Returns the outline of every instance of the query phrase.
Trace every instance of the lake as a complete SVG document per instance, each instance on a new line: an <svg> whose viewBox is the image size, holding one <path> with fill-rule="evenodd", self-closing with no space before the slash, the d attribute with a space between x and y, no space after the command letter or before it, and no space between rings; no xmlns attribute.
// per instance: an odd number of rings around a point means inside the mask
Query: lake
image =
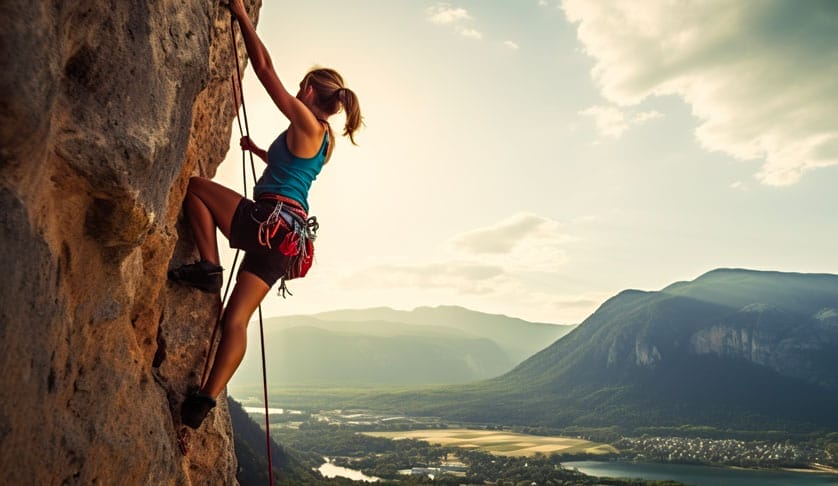
<svg viewBox="0 0 838 486"><path fill-rule="evenodd" d="M563 467L571 469L575 468L585 474L601 477L639 478L651 480L663 480L667 479L698 486L809 486L838 485L838 476L821 474L722 468L703 466L672 464L589 461L571 461L562 463Z"/></svg>
<svg viewBox="0 0 838 486"><path fill-rule="evenodd" d="M337 466L330 462L328 458L324 457L325 463L320 466L318 470L324 478L342 477L351 479L355 481L378 482L381 478L366 476L362 472L348 468Z"/></svg>

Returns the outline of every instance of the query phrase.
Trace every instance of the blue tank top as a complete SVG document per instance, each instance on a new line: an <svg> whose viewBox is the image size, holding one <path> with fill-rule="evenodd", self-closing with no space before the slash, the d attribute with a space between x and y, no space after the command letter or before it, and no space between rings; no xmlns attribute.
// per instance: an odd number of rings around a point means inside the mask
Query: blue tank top
<svg viewBox="0 0 838 486"><path fill-rule="evenodd" d="M308 212L308 205L307 198L310 187L324 165L328 146L329 135L327 130L318 153L312 158L300 158L293 155L288 148L286 140L287 130L282 132L270 146L268 152L268 160L266 168L254 187L254 193L257 198L263 194L277 194L296 200Z"/></svg>

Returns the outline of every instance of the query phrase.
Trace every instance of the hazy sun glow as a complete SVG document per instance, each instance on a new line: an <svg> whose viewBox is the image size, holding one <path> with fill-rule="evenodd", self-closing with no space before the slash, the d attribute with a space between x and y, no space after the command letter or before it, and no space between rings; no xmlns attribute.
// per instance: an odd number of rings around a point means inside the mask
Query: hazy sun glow
<svg viewBox="0 0 838 486"><path fill-rule="evenodd" d="M272 295L264 302L265 315L304 313L350 307L387 306L406 309L421 305L453 304L545 322L579 323L606 298L625 288L657 289L722 266L838 274L838 228L828 209L836 207L838 174L838 41L835 10L813 2L800 9L791 2L683 2L676 8L669 3L603 2L395 2L384 0L337 2L317 0L292 3L264 1L258 27L284 83L293 87L313 64L337 68L360 97L366 123L355 148L343 139L310 193L311 209L321 222L316 264L306 279L289 283L294 295L286 301ZM265 147L288 125L248 69L245 84L252 137ZM216 179L241 191L240 155L235 130L230 152ZM229 267L232 253L222 256Z"/></svg>

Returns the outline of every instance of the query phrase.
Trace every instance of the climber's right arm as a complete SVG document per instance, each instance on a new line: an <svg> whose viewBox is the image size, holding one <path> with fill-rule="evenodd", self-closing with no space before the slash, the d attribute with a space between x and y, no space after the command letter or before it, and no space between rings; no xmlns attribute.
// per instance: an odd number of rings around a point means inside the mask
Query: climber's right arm
<svg viewBox="0 0 838 486"><path fill-rule="evenodd" d="M277 75L267 50L259 38L241 0L231 0L230 7L239 23L251 63L255 73L278 108L289 120L292 124L307 133L320 133L322 127L312 112L298 99L285 88Z"/></svg>
<svg viewBox="0 0 838 486"><path fill-rule="evenodd" d="M269 53L259 38L251 21L244 7L242 0L230 0L230 8L239 23L242 32L248 56L256 73L268 70L273 71L273 65Z"/></svg>

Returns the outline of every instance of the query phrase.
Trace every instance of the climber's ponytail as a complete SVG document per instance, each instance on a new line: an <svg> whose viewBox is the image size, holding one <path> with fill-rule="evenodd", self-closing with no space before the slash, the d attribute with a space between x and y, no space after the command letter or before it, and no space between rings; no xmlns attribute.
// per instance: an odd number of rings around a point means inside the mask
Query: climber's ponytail
<svg viewBox="0 0 838 486"><path fill-rule="evenodd" d="M301 87L311 86L315 94L315 102L318 108L328 115L332 115L343 109L346 115L346 123L344 128L343 135L348 136L355 145L354 134L363 123L359 102L355 93L344 85L344 80L338 72L329 68L316 68L308 72L301 83Z"/></svg>
<svg viewBox="0 0 838 486"><path fill-rule="evenodd" d="M346 119L343 136L348 136L351 142L356 145L354 138L354 134L360 127L362 123L362 119L359 102L355 93L349 88L343 87L338 90L338 97L342 106Z"/></svg>

